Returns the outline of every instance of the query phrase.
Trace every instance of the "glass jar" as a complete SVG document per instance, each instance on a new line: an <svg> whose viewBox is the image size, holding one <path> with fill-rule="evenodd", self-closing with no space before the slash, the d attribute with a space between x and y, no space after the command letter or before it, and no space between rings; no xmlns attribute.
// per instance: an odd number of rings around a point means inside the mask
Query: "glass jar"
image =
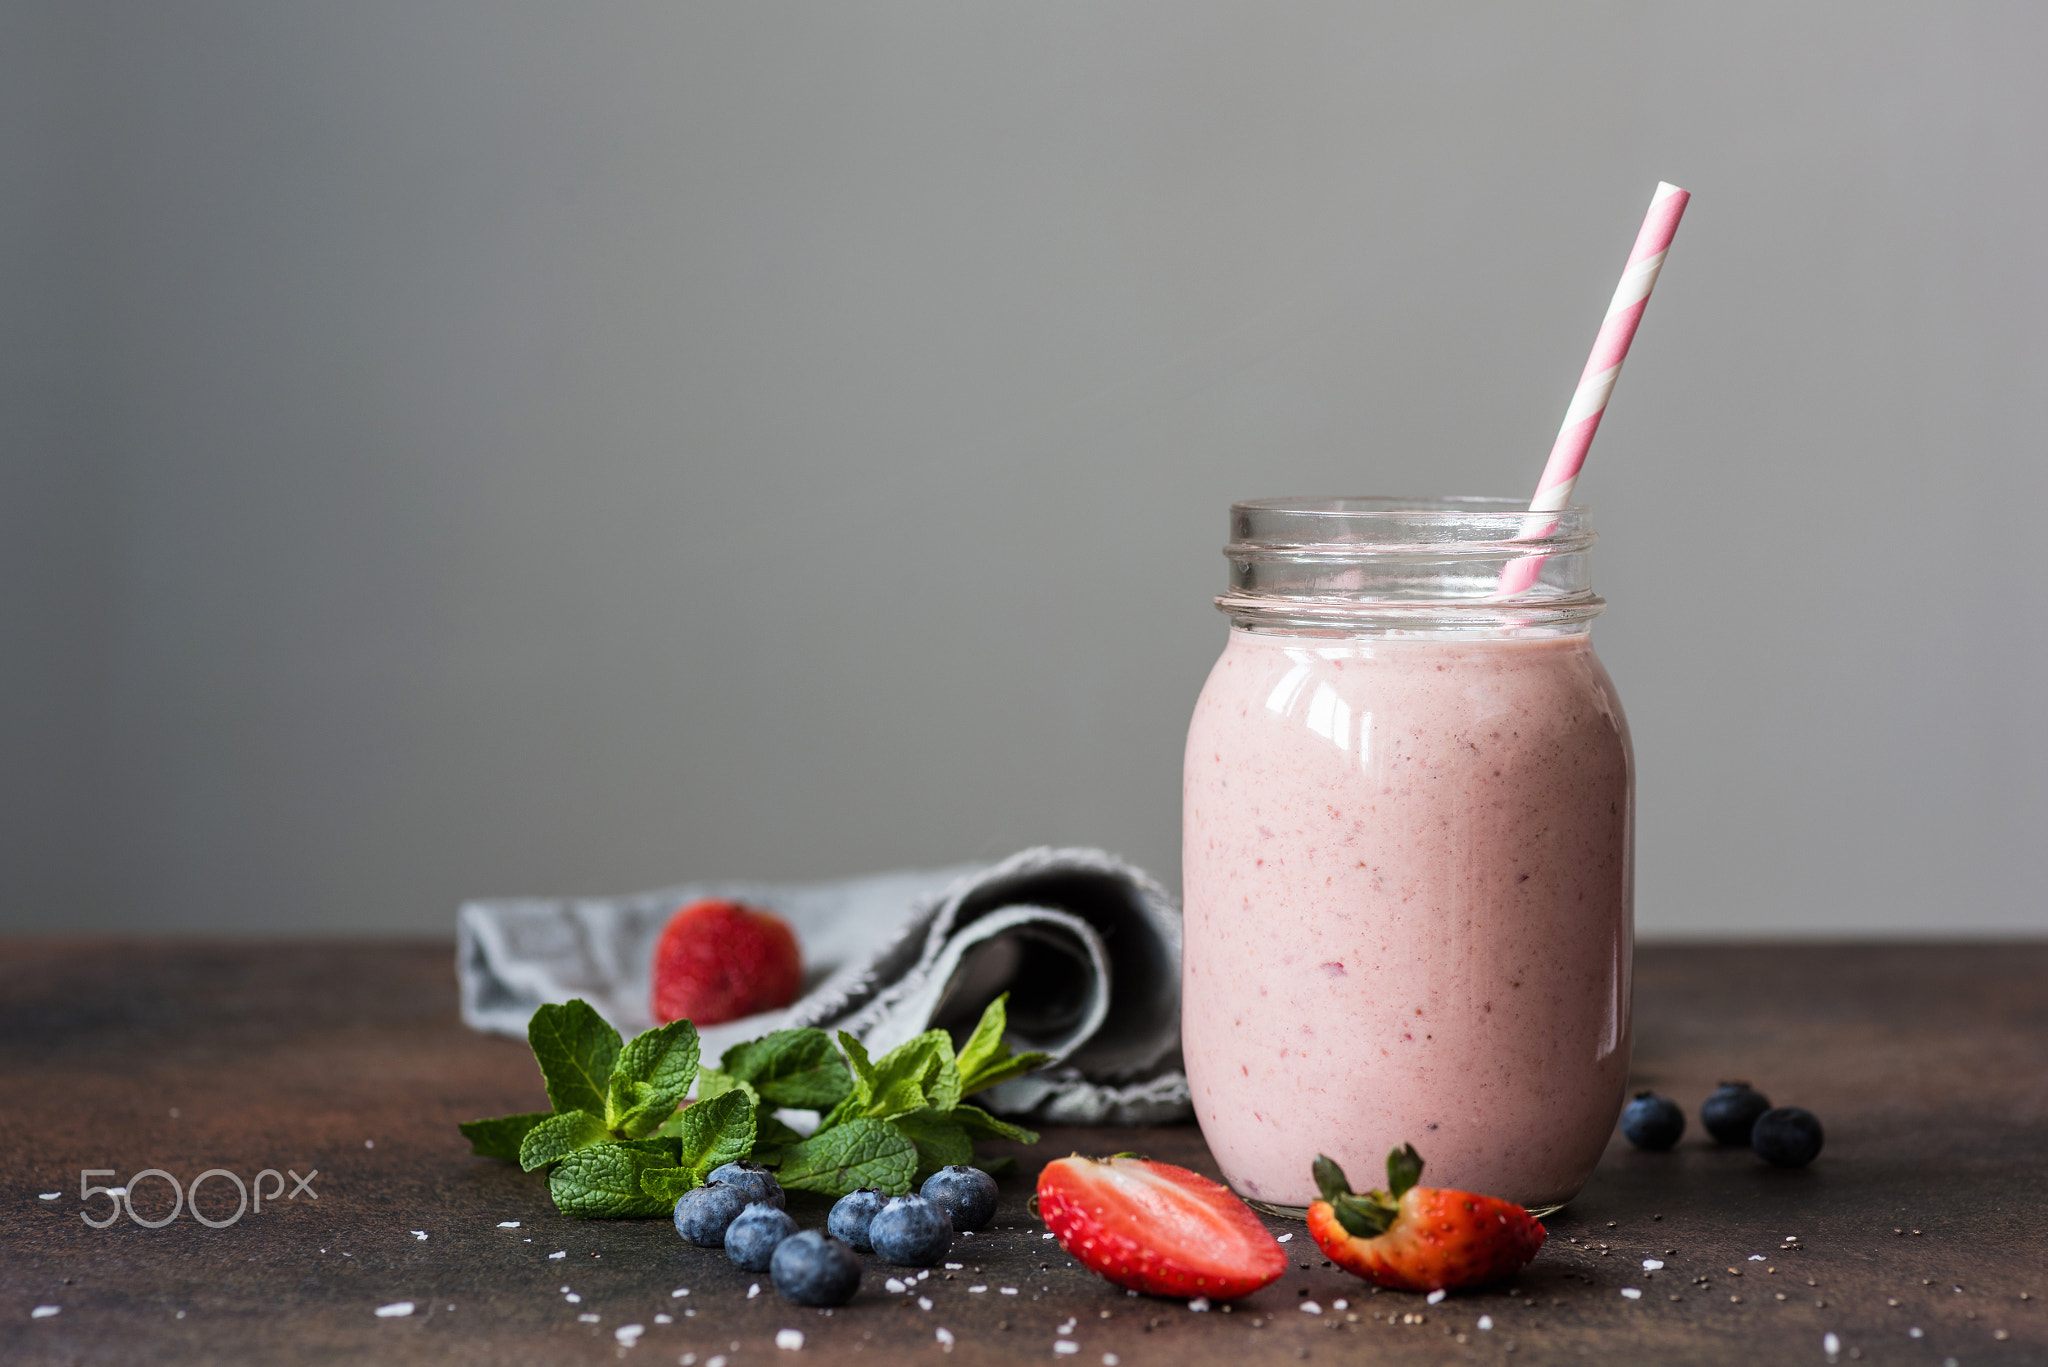
<svg viewBox="0 0 2048 1367"><path fill-rule="evenodd" d="M1623 1104L1631 1043L1633 764L1626 718L1589 635L1603 602L1590 589L1587 560L1594 537L1583 507L1531 521L1511 499L1272 499L1233 506L1230 591L1216 599L1232 629L1195 708L1184 764L1184 1050L1197 1118L1227 1181L1254 1204L1293 1215L1316 1197L1309 1168L1319 1152L1337 1159L1358 1188L1381 1185L1388 1150L1413 1142L1426 1163L1423 1182L1507 1198L1541 1212L1570 1200L1591 1173ZM1524 593L1500 596L1501 573L1515 562L1535 580Z"/></svg>

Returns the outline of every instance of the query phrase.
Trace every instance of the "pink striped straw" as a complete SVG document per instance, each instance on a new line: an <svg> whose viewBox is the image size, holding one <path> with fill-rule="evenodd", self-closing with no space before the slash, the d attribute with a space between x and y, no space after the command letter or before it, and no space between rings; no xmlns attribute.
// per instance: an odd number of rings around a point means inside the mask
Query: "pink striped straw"
<svg viewBox="0 0 2048 1367"><path fill-rule="evenodd" d="M1516 540L1530 540L1550 534L1558 522L1548 515L1567 508L1574 487L1689 198L1689 192L1668 183L1660 182L1601 326ZM1519 594L1534 585L1546 556L1534 555L1517 558L1502 570L1495 598Z"/></svg>

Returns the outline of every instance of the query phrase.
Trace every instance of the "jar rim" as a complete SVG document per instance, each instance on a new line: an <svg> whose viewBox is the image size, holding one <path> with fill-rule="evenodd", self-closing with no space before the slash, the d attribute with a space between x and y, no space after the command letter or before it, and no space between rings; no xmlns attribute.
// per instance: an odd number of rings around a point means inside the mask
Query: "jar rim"
<svg viewBox="0 0 2048 1367"><path fill-rule="evenodd" d="M1240 501L1231 505L1231 540L1222 550L1232 567L1230 590L1215 601L1236 626L1252 629L1550 630L1580 628L1605 606L1590 588L1585 556L1596 540L1588 508L1579 505L1533 514L1522 499L1473 496L1293 496ZM1532 583L1505 596L1498 589L1504 572L1516 564L1534 566Z"/></svg>
<svg viewBox="0 0 2048 1367"><path fill-rule="evenodd" d="M1406 496L1378 495L1294 495L1235 501L1231 509L1290 512L1321 516L1398 516L1495 514L1520 516L1528 511L1527 500L1497 496L1466 495ZM1590 511L1587 505L1573 504L1562 511L1583 514Z"/></svg>

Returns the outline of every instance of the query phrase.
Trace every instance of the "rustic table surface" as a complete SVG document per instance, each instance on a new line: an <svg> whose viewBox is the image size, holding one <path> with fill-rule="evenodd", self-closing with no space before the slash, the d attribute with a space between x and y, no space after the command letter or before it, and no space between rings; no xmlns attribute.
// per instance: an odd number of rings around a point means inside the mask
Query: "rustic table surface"
<svg viewBox="0 0 2048 1367"><path fill-rule="evenodd" d="M469 1033L457 1021L449 945L427 943L227 943L108 939L0 942L0 1360L8 1363L381 1361L683 1363L721 1367L814 1360L1191 1364L1265 1362L1824 1362L1915 1363L2048 1363L2048 944L1646 947L1638 957L1635 1079L1685 1102L1693 1128L1673 1154L1637 1154L1617 1138L1583 1196L1553 1218L1541 1256L1513 1282L1438 1303L1370 1288L1325 1264L1302 1228L1273 1220L1294 1262L1284 1279L1225 1311L1130 1296L1069 1263L1027 1212L1031 1173L1051 1155L1131 1149L1214 1173L1197 1129L1053 1130L1019 1158L994 1229L958 1240L952 1262L901 1294L884 1288L891 1271L872 1263L855 1302L832 1313L793 1307L716 1253L683 1245L666 1221L578 1222L555 1214L538 1179L468 1153L457 1120L545 1107L537 1073L523 1044ZM1731 1075L1824 1118L1828 1148L1809 1170L1780 1172L1699 1137L1696 1102ZM214 1169L257 1183L266 1200L237 1219L235 1182L218 1173L200 1185L199 1208L152 1229L173 1207L168 1181ZM83 1182L132 1186L131 1209L103 1229L109 1198L80 1199ZM821 1224L826 1203L798 1197L792 1207L804 1225ZM801 1350L778 1349L778 1330L801 1330ZM373 1313L400 1300L417 1307L405 1318Z"/></svg>

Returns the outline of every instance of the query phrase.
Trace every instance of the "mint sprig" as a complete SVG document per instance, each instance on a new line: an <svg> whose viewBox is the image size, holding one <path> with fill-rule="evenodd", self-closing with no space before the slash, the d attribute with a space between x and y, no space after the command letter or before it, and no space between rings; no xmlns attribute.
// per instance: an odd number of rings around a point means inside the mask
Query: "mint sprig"
<svg viewBox="0 0 2048 1367"><path fill-rule="evenodd" d="M675 1021L626 1041L581 999L537 1009L527 1032L553 1111L466 1122L459 1127L474 1152L547 1172L550 1193L561 1213L585 1219L662 1216L720 1165L747 1158L776 1169L783 1186L837 1196L864 1186L899 1195L940 1167L971 1162L977 1139L1037 1143L1037 1133L994 1117L964 1098L1044 1065L1050 1056L1008 1049L1006 994L991 1003L958 1053L946 1030L928 1030L874 1060L858 1039L810 1028L783 1030L726 1049L716 1068L701 1066L699 1037L690 1021ZM818 1128L806 1138L772 1113L778 1108L821 1113ZM677 1110L694 1081L698 1102Z"/></svg>

